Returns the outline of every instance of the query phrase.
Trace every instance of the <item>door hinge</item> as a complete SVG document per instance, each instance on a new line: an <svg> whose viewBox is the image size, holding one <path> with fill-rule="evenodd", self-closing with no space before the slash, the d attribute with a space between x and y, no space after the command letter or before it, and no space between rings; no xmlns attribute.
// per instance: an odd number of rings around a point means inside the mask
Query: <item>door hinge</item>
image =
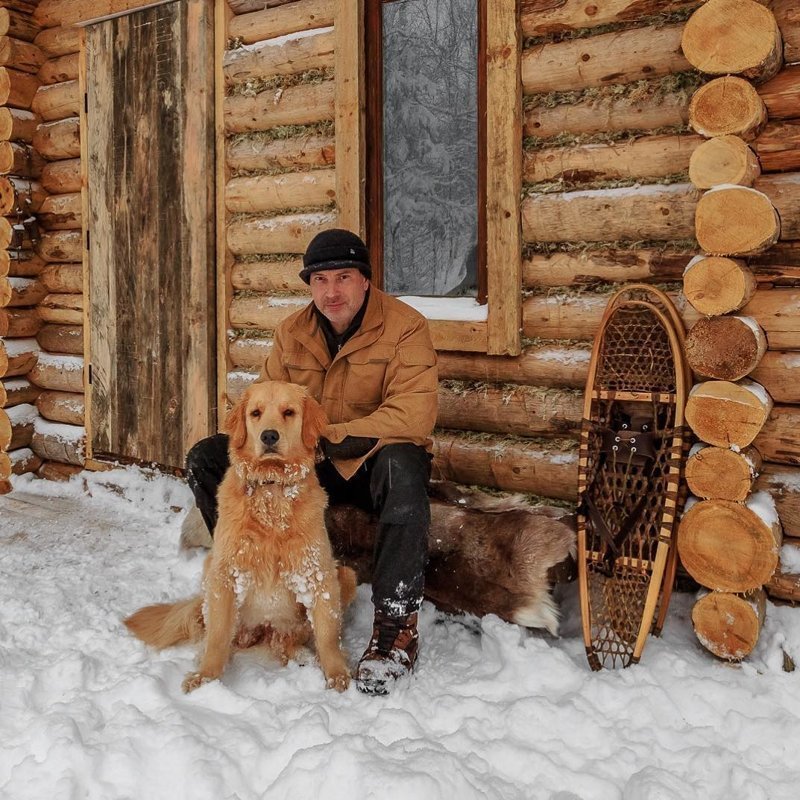
<svg viewBox="0 0 800 800"><path fill-rule="evenodd" d="M85 245L87 252L90 248L90 232L88 228L86 231L85 244Z"/></svg>
<svg viewBox="0 0 800 800"><path fill-rule="evenodd" d="M88 94L86 91L84 94L84 110L85 114L88 114Z"/></svg>
<svg viewBox="0 0 800 800"><path fill-rule="evenodd" d="M93 374L91 362L88 366L88 384L92 386L93 378Z"/></svg>

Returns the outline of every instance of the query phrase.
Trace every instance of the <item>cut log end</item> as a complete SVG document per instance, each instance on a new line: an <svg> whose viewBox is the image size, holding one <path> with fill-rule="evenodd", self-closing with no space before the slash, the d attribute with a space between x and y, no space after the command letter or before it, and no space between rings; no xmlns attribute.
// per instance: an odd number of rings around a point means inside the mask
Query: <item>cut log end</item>
<svg viewBox="0 0 800 800"><path fill-rule="evenodd" d="M752 381L734 382L712 380L696 385L692 390L686 404L686 420L699 439L706 443L722 447L745 447L751 444L764 425L772 408L772 401L765 389Z"/></svg>
<svg viewBox="0 0 800 800"><path fill-rule="evenodd" d="M693 307L702 314L710 316L726 314L740 309L749 302L757 288L757 282L753 273L742 260L719 257L706 257L695 260L684 273L684 294Z"/></svg>
<svg viewBox="0 0 800 800"><path fill-rule="evenodd" d="M698 583L712 590L731 592L746 592L760 587L769 581L777 567L782 534L776 514L774 520L765 519L746 505L724 500L711 499L698 502L685 513L680 524L678 539L678 550L683 566Z"/></svg>
<svg viewBox="0 0 800 800"><path fill-rule="evenodd" d="M722 184L732 184L746 186L751 186L761 171L758 159L754 152L741 137L727 135L708 140L695 149L690 157L689 174L690 179L697 188L706 189Z"/></svg>
<svg viewBox="0 0 800 800"><path fill-rule="evenodd" d="M714 137L726 135L737 135L748 142L756 137L767 121L767 109L755 88L746 80L731 75L713 80L699 88L692 97L689 108L689 121L692 128L698 133L707 137Z"/></svg>
<svg viewBox="0 0 800 800"><path fill-rule="evenodd" d="M700 319L688 333L685 342L685 349L688 362L692 370L702 377L727 381L736 381L750 374L759 364L767 349L767 340L764 332L755 321L747 317L729 316Z"/></svg>
<svg viewBox="0 0 800 800"><path fill-rule="evenodd" d="M703 499L721 499L736 502L744 501L750 493L755 479L761 469L761 456L753 446L738 451L712 446L701 448L686 461L685 479L692 494Z"/></svg>
<svg viewBox="0 0 800 800"><path fill-rule="evenodd" d="M766 596L762 588L746 594L735 594L720 592L712 592L699 599L692 611L692 623L698 639L704 647L719 658L734 661L740 661L751 653L758 640L765 616L766 606Z"/></svg>
<svg viewBox="0 0 800 800"><path fill-rule="evenodd" d="M780 219L770 199L761 192L746 187L721 187L705 193L698 202L695 213L696 238L703 250L712 255L746 255L764 252L777 242L780 235Z"/></svg>
<svg viewBox="0 0 800 800"><path fill-rule="evenodd" d="M684 26L681 45L686 59L700 71L713 75L736 74L754 80L767 80L777 74L782 64L782 45L780 33L774 16L770 10L754 0L709 0L697 9Z"/></svg>

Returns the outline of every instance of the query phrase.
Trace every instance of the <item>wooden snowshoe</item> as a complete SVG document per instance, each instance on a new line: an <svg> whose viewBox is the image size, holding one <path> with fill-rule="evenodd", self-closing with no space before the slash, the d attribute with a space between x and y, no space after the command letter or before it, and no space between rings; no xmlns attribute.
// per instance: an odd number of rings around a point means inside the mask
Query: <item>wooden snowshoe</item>
<svg viewBox="0 0 800 800"><path fill-rule="evenodd" d="M648 633L660 632L670 599L677 561L673 533L683 501L680 482L687 453L684 408L691 377L683 357L683 324L667 295L647 285L629 285L615 294L609 302L595 340L586 387L579 462L578 553L579 581L584 639L591 668L624 667L639 661Z"/></svg>

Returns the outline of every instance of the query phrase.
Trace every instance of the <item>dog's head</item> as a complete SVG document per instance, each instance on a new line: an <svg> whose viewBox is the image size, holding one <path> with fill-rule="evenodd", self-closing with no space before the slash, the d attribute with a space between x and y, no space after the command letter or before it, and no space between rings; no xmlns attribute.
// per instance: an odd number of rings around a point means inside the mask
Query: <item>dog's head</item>
<svg viewBox="0 0 800 800"><path fill-rule="evenodd" d="M328 423L324 412L318 402L312 398L304 387L281 381L266 381L251 385L227 415L225 429L230 438L230 450L232 455L252 463L269 462L305 461L313 457L320 434Z"/></svg>

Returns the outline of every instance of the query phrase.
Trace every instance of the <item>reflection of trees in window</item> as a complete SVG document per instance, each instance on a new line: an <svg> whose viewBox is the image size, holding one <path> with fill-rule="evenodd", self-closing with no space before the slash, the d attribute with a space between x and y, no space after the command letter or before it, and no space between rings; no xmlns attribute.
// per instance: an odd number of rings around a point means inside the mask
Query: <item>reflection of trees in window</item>
<svg viewBox="0 0 800 800"><path fill-rule="evenodd" d="M383 4L383 120L384 286L388 292L424 295L475 295L477 282L478 138L477 115L478 15L477 0L398 0Z"/></svg>

